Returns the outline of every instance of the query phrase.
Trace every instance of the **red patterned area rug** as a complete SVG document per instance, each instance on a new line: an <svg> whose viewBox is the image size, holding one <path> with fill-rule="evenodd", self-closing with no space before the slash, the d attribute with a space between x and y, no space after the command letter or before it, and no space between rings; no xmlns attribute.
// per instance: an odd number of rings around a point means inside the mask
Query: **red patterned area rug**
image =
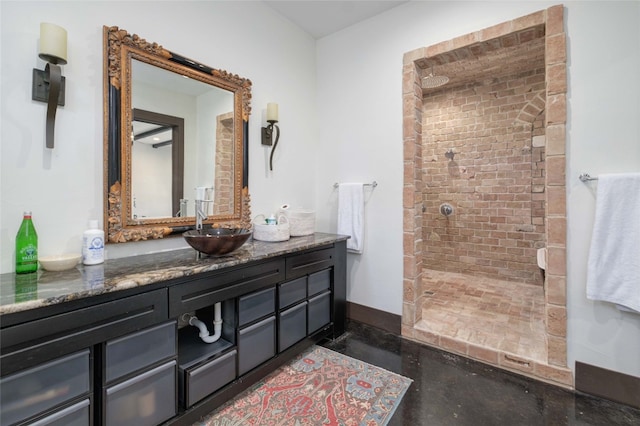
<svg viewBox="0 0 640 426"><path fill-rule="evenodd" d="M198 424L206 426L236 426L245 425L264 426L343 425L348 426L359 425L374 426L387 424L412 381L407 378L319 346L313 346L285 366L279 368L263 380L221 407Z"/></svg>

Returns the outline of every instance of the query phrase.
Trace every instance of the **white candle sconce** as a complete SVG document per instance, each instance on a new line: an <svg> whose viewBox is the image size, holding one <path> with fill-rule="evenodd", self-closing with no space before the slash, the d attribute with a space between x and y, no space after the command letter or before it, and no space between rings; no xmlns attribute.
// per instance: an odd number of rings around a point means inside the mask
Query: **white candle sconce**
<svg viewBox="0 0 640 426"><path fill-rule="evenodd" d="M267 103L267 122L269 123L266 127L262 127L262 145L272 146L269 163L270 170L273 170L273 156L279 140L280 134L280 129L276 124L278 121L278 104L274 103Z"/></svg>
<svg viewBox="0 0 640 426"><path fill-rule="evenodd" d="M63 28L54 24L48 23L40 23L39 57L47 62L45 70L33 69L32 90L32 100L48 103L46 119L46 148L54 148L54 140L55 118L58 105L65 106L65 78L61 74L61 65L67 64L67 31Z"/></svg>

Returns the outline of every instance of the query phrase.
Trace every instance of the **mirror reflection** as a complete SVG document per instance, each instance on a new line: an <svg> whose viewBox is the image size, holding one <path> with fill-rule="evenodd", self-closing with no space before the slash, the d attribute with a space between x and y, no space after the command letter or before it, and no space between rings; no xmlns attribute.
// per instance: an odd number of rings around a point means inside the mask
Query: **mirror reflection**
<svg viewBox="0 0 640 426"><path fill-rule="evenodd" d="M105 51L105 224L109 242L125 242L177 234L195 226L195 201L197 193L205 193L208 199L205 224L227 227L250 226L247 159L248 117L250 112L251 82L228 72L211 68L176 54L116 27L104 27Z"/></svg>
<svg viewBox="0 0 640 426"><path fill-rule="evenodd" d="M131 152L131 181L132 219L157 218L172 216L180 216L180 201L183 197L184 191L184 118L171 116L134 108L133 113Z"/></svg>
<svg viewBox="0 0 640 426"><path fill-rule="evenodd" d="M132 154L132 218L180 216L180 199L186 200L187 210L182 212L185 216L195 216L194 205L197 187L218 188L223 199L215 199L213 203L207 203L208 210L207 215L217 212L229 213L233 204L233 193L229 191L230 178L233 174L233 105L234 97L232 92L153 66L138 60L133 60L131 97L133 109L151 110L157 114L183 120L183 133L185 142L183 163L191 165L185 169L177 165L171 166L171 149L150 149L149 145L133 144L137 149ZM170 191L171 182L181 183L182 187ZM226 170L216 170L217 163L224 169L227 164ZM137 121L134 113L134 134ZM156 122L160 127L166 123ZM178 195L172 199L171 192Z"/></svg>

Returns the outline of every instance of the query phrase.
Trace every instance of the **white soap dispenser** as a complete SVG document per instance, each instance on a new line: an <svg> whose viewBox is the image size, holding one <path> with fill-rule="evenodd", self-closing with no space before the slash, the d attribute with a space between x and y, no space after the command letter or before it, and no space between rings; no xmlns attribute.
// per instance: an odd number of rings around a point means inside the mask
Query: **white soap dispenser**
<svg viewBox="0 0 640 426"><path fill-rule="evenodd" d="M92 265L104 263L104 231L98 228L98 220L90 220L88 228L83 234L83 244L82 248L83 264L86 265Z"/></svg>

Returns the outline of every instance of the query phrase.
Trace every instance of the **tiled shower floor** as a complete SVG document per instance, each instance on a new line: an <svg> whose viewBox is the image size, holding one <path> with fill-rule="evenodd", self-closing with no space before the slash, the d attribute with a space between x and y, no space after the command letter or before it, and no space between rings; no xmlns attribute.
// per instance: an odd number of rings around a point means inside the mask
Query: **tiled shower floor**
<svg viewBox="0 0 640 426"><path fill-rule="evenodd" d="M547 363L547 348L544 323L544 296L542 287L456 273L436 271L425 269L423 273L423 292L422 319L414 326L418 329L442 336L446 336L456 340L481 346L489 350L515 355L543 363Z"/></svg>

